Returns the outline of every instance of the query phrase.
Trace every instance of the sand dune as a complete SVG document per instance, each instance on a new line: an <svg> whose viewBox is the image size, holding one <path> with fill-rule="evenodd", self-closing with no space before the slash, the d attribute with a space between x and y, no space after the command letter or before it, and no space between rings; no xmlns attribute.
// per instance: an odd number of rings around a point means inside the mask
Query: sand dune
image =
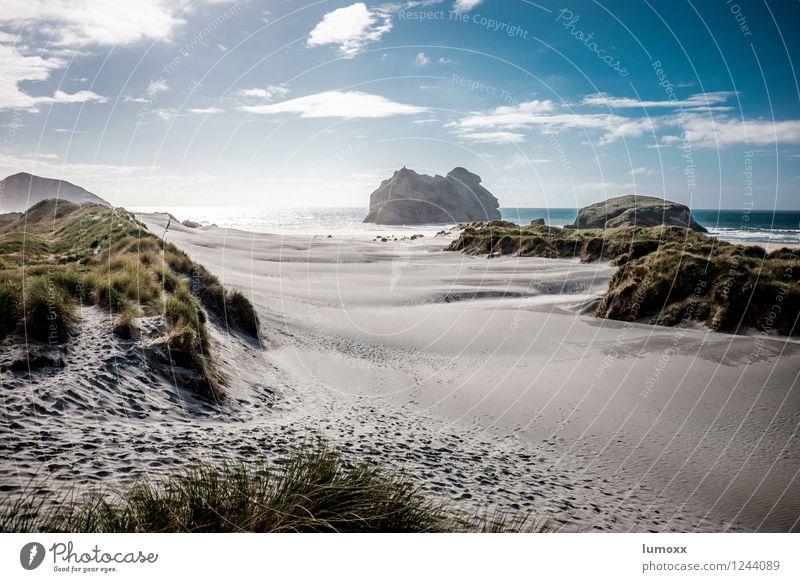
<svg viewBox="0 0 800 582"><path fill-rule="evenodd" d="M490 505L551 513L569 529L716 531L728 529L783 531L797 528L800 515L800 462L795 441L800 413L800 344L785 339L732 336L701 329L674 329L596 319L579 313L604 290L613 267L560 260L506 258L490 260L441 251L446 242L440 238L383 243L351 236L345 240L258 234L211 228L195 231L178 227L168 237L225 281L250 293L263 312L268 349L264 357L287 396L281 417L312 427L357 452L367 452L412 469L431 491L483 507ZM160 215L143 217L156 230L164 227Z"/></svg>
<svg viewBox="0 0 800 582"><path fill-rule="evenodd" d="M64 369L33 375L3 373L4 413L15 438L1 440L0 489L13 493L37 475L54 488L64 483L118 483L166 472L187 461L263 453L274 458L315 435L324 436L349 454L373 457L409 472L430 494L451 500L468 511L520 511L546 517L563 530L644 531L797 531L800 503L798 447L800 344L778 338L737 337L698 329L673 329L603 320L580 314L605 290L613 267L562 260L501 258L490 260L442 251L450 240L431 237L385 243L358 236L343 238L257 234L206 227L195 230L172 224L167 237L230 285L252 296L263 322L264 350L232 334L214 332L213 339L229 382L230 406L211 407L144 370L135 349L112 335L110 318L95 308L82 309L77 342ZM165 225L164 215L142 215L144 222L160 235Z"/></svg>

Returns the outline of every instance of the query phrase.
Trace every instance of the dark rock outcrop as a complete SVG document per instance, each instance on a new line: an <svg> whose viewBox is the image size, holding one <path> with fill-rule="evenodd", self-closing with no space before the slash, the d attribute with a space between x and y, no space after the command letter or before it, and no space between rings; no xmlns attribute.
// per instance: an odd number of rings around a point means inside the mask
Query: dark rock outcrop
<svg viewBox="0 0 800 582"><path fill-rule="evenodd" d="M85 203L93 203L105 206L111 206L108 202L81 187L62 180L45 178L27 173L19 173L7 177L0 182L0 213L23 212L40 202L49 199L56 199L80 204Z"/></svg>
<svg viewBox="0 0 800 582"><path fill-rule="evenodd" d="M383 181L378 189L371 194L369 214L363 222L368 223L394 225L409 224L454 223L496 219L500 219L499 202L487 189L480 185L482 178L459 166L444 176L439 175L433 176L420 174L404 167L394 173L392 177Z"/></svg>
<svg viewBox="0 0 800 582"><path fill-rule="evenodd" d="M690 209L684 205L655 197L636 195L627 195L609 199L580 209L574 222L570 227L579 229L600 228L612 228L624 226L650 227L663 225L687 228L700 232L708 232L705 228L692 218Z"/></svg>

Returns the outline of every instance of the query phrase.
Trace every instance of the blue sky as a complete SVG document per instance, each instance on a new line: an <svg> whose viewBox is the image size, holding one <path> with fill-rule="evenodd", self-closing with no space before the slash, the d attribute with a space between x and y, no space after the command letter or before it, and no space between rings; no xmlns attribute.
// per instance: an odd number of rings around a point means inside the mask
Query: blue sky
<svg viewBox="0 0 800 582"><path fill-rule="evenodd" d="M120 205L315 206L367 206L369 192L402 165L433 175L461 165L480 175L504 206L575 207L625 193L657 194L699 208L800 209L800 91L794 63L800 63L800 42L794 29L800 17L798 2L573 1L469 0L373 2L264 0L201 1L119 0L100 9L94 0L4 0L0 18L0 173L24 171L73 181Z"/></svg>

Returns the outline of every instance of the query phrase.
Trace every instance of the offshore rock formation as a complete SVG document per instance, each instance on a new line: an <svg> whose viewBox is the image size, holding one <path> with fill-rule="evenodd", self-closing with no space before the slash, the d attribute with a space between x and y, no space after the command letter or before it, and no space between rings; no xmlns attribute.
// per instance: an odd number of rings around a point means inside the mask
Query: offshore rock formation
<svg viewBox="0 0 800 582"><path fill-rule="evenodd" d="M500 219L499 202L489 191L482 186L480 177L461 167L456 167L445 176L438 175L434 176L424 175L403 167L390 178L382 182L379 188L371 194L369 213L363 222L390 225L411 224L454 223Z"/></svg>
<svg viewBox="0 0 800 582"><path fill-rule="evenodd" d="M703 226L695 222L688 207L682 204L655 197L636 195L627 195L609 199L580 209L574 222L568 227L581 229L602 228L612 228L624 226L652 227L661 225L688 228L700 232L708 232Z"/></svg>

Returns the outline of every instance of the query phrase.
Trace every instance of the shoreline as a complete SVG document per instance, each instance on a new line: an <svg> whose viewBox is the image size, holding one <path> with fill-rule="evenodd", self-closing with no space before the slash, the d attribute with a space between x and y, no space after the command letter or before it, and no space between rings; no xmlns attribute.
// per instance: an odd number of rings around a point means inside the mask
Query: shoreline
<svg viewBox="0 0 800 582"><path fill-rule="evenodd" d="M265 225L252 217L252 213L240 216L236 220L220 221L220 227L262 234L273 234L287 236L342 236L356 238L367 238L378 234L400 237L420 233L431 236L442 230L449 231L459 224L385 225L363 224L360 219L367 215L367 209L359 207L319 207L298 209L290 208L266 209L256 209L256 213L268 210L272 213L287 214L298 211L312 211L324 216L326 211L358 211L359 221L349 220L326 227L317 225L297 227L279 227L275 224ZM716 227L710 224L708 236L733 244L752 245L762 246L769 251L783 247L800 248L800 239L792 241L764 240L767 230L755 229L755 234L750 239L745 235L750 230L736 230L726 226ZM209 212L210 208L202 207L206 212L198 212L194 207L170 207L158 208L148 207L146 212L140 209L146 207L134 207L131 211L135 214L162 214L172 213L178 221L183 220L197 221L207 228L217 219ZM501 219L513 222L523 227L528 225L528 221L518 216L506 216ZM546 222L549 226L564 227L559 220ZM728 235L732 232L743 233L744 237ZM800 211L774 211L778 213L800 213ZM516 210L545 210L532 208L521 208ZM569 209L550 209L555 212L564 211ZM195 210L191 215L183 212ZM796 229L796 233L800 238L800 229ZM774 232L784 232L777 227Z"/></svg>

